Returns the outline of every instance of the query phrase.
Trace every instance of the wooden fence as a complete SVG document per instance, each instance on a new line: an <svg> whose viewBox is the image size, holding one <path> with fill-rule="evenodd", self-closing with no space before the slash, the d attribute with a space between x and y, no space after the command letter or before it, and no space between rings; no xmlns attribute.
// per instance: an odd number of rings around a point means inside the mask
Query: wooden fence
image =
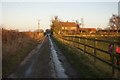
<svg viewBox="0 0 120 80"><path fill-rule="evenodd" d="M86 53L90 55L94 58L94 64L96 61L96 59L101 61L112 67L112 72L113 76L115 73L115 69L118 69L116 70L120 71L120 66L119 66L115 64L116 56L118 56L115 52L115 48L117 44L118 46L118 42L119 44L120 42L111 41L107 40L101 40L93 38L89 38L74 36L57 36L57 38L59 38L68 42L68 44L71 44L71 42L73 46L82 51L86 54ZM110 52L109 52L106 50L101 49L97 47L97 43L100 43L98 42L103 42L105 44L112 44L113 46L113 52L110 58L110 60L106 60L102 58L101 57L96 55L96 52L98 51L102 52L99 54L108 54L106 55L110 56ZM80 41L82 40L86 41L87 43L88 40L92 40L90 41L93 42L93 45L85 44L85 43L84 41L84 43ZM88 51L87 48L92 48L93 50L92 55L91 52ZM84 46L82 47L84 48L80 48L80 45Z"/></svg>

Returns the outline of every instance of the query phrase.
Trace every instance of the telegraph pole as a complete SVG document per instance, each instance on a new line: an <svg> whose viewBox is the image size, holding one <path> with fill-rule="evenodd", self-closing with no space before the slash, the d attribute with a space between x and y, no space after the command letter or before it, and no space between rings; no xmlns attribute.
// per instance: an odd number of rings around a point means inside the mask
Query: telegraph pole
<svg viewBox="0 0 120 80"><path fill-rule="evenodd" d="M81 18L81 23L83 29L84 26L84 22L83 18Z"/></svg>
<svg viewBox="0 0 120 80"><path fill-rule="evenodd" d="M38 20L38 34L40 31L40 20Z"/></svg>

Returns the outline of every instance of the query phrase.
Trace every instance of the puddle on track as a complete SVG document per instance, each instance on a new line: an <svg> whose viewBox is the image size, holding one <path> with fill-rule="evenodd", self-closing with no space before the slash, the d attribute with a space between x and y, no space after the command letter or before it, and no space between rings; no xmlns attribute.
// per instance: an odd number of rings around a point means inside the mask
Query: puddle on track
<svg viewBox="0 0 120 80"><path fill-rule="evenodd" d="M51 47L52 59L54 67L56 74L57 78L68 78L68 77L65 73L65 71L61 63L58 58L58 56L54 47L51 39L50 36L48 36L49 38L50 45Z"/></svg>

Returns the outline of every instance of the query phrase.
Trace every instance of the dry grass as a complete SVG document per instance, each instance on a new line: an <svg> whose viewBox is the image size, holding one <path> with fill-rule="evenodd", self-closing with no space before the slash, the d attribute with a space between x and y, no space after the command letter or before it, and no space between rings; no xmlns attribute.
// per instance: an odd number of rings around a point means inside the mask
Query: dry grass
<svg viewBox="0 0 120 80"><path fill-rule="evenodd" d="M23 60L24 57L27 56L27 55L31 49L33 49L37 44L43 37L43 34L42 33L38 34L37 32L21 32L14 30L10 30L2 29L2 68L3 72L1 73L3 73L3 77L5 77L12 72L12 71L17 65L18 64L22 61L20 60Z"/></svg>
<svg viewBox="0 0 120 80"><path fill-rule="evenodd" d="M20 32L13 30L7 30L3 29L2 32L2 45L3 43L2 47L3 59L4 59L9 56L12 55L16 54L16 51L20 50L20 49L25 47L29 44L31 44L31 42L35 42L41 39L43 37L42 33L39 37L38 34L35 32Z"/></svg>
<svg viewBox="0 0 120 80"><path fill-rule="evenodd" d="M64 44L64 41L54 37L55 38L53 38L55 42L62 52L66 57L73 67L73 69L74 67L79 74L80 74L80 78L103 78L110 77L110 75L106 74L100 70L96 68L96 67L92 61L91 59L90 59L77 49L71 46L69 45L71 44L66 45L68 44Z"/></svg>
<svg viewBox="0 0 120 80"><path fill-rule="evenodd" d="M92 63L93 62L95 68L96 66L96 70L97 69L101 72L105 74L105 77L113 77L112 72L112 67L103 62L100 61L96 59L94 64L94 58L87 54L83 54L86 55L87 55L88 58L91 58L89 59L93 61L89 63ZM96 50L96 56L106 61L107 61L111 62L110 55L100 51ZM75 47L73 48L78 47L84 50L84 46L83 45L79 45L76 43L70 42L66 40L67 41L60 39L62 38L57 37L58 39L59 40L63 43L69 45L67 47L72 46ZM96 47L103 50L108 51L108 45L110 44L102 42L97 42L96 45ZM81 43L86 44L92 46L94 46L93 41L89 40L86 41L85 39L80 39L80 41ZM118 37L113 37L115 38L111 37L105 38L107 37L103 38L102 36L102 39L109 40L114 40L119 41L120 38ZM90 53L90 54L94 54L93 51L95 50L89 47L86 47L86 51ZM78 42L79 40L75 39L70 39ZM84 53L82 50L81 53ZM118 75L117 76L118 78Z"/></svg>

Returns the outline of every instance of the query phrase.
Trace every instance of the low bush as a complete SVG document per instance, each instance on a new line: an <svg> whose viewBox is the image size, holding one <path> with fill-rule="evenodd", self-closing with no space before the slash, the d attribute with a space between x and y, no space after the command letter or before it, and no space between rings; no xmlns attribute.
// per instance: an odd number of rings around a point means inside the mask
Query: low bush
<svg viewBox="0 0 120 80"><path fill-rule="evenodd" d="M27 55L37 44L43 37L42 33L38 34L37 32L21 32L14 30L10 30L2 29L2 77L6 77L11 73L13 72L11 71L15 71L14 70L18 65Z"/></svg>

